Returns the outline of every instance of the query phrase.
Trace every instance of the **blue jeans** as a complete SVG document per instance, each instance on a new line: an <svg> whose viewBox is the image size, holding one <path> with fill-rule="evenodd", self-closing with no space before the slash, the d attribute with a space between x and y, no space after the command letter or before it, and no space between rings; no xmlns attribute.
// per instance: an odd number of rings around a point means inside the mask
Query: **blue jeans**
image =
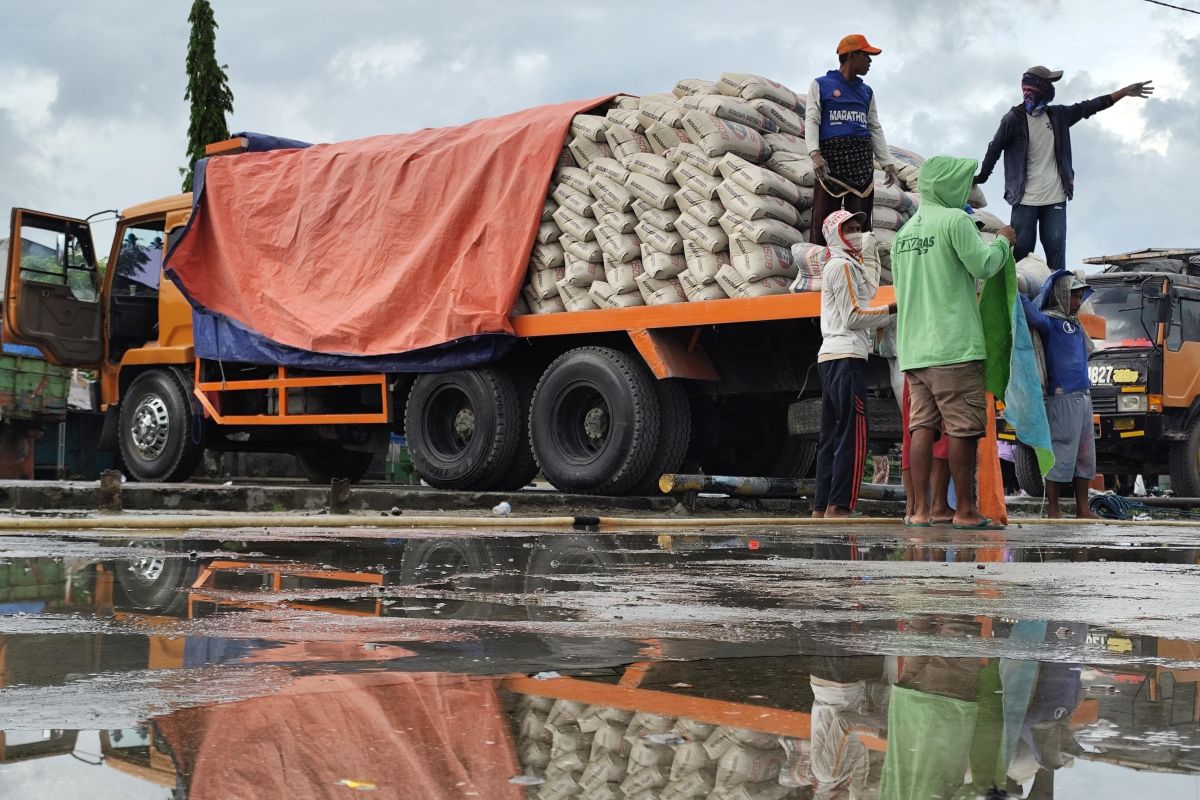
<svg viewBox="0 0 1200 800"><path fill-rule="evenodd" d="M1014 248L1014 257L1018 261L1033 252L1040 232L1040 238L1047 262L1052 271L1066 268L1065 256L1067 224L1066 201L1046 206L1035 206L1019 205L1013 206L1010 223L1016 232L1017 238Z"/></svg>

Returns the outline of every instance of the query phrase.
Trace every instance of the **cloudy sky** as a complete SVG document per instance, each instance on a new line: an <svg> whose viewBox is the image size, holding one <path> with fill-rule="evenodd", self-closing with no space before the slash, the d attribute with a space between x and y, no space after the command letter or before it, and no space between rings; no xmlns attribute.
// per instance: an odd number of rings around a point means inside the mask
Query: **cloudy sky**
<svg viewBox="0 0 1200 800"><path fill-rule="evenodd" d="M1058 100L1072 102L1106 93L1135 80L1154 79L1158 90L1151 101L1129 99L1073 129L1077 187L1069 218L1069 259L1148 246L1196 246L1191 191L1200 184L1200 100L1200 17L1138 0L1056 0L959 3L946 0L791 2L461 2L212 0L219 25L217 57L227 65L236 103L229 129L263 131L317 142L458 123L538 104L619 92L667 91L680 77L716 78L722 71L757 72L803 90L812 77L836 65L834 46L845 32L862 32L883 49L870 74L889 141L928 155L943 152L980 158L1004 110L1019 99L1019 74L1032 63L1065 69ZM59 0L6 6L0 50L0 208L17 205L81 216L177 192L187 129L184 68L190 0ZM989 209L1007 219L999 168L987 187Z"/></svg>

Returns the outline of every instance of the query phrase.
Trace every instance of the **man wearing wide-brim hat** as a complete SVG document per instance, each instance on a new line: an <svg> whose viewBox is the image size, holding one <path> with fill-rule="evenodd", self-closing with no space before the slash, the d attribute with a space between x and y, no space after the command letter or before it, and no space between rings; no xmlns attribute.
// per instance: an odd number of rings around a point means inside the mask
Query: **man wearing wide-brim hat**
<svg viewBox="0 0 1200 800"><path fill-rule="evenodd" d="M1154 91L1150 81L1134 83L1112 93L1071 105L1050 105L1055 96L1055 85L1064 72L1034 65L1023 74L1021 82L1023 102L1005 113L988 148L974 182L979 185L989 178L1000 155L1004 153L1005 199L1012 207L1011 224L1018 234L1013 256L1018 260L1031 253L1039 237L1048 263L1053 270L1066 268L1066 204L1073 196L1075 187L1070 134L1071 126L1111 106L1124 97L1147 97Z"/></svg>

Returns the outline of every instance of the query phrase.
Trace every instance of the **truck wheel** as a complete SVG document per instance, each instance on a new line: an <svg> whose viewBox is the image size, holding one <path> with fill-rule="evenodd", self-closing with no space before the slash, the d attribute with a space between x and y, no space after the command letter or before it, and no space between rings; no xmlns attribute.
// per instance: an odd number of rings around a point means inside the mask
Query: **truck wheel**
<svg viewBox="0 0 1200 800"><path fill-rule="evenodd" d="M328 449L320 451L303 451L296 454L296 458L300 471L311 483L319 485L328 485L335 479L347 479L354 483L361 481L368 471L373 461L373 452L347 450L336 446L332 446Z"/></svg>
<svg viewBox="0 0 1200 800"><path fill-rule="evenodd" d="M197 435L200 421L185 386L172 371L155 369L141 374L133 381L121 403L119 422L119 444L121 459L131 478L140 481L160 481L173 482L185 480L194 473L203 456L204 449L202 438Z"/></svg>
<svg viewBox="0 0 1200 800"><path fill-rule="evenodd" d="M427 587L434 590L461 591L456 575L469 574L475 577L502 569L502 562L488 545L478 540L445 537L428 539L414 539L408 541L401 557L400 580L404 586ZM408 617L442 619L486 620L491 616L493 608L489 603L465 600L407 597L404 601L405 613Z"/></svg>
<svg viewBox="0 0 1200 800"><path fill-rule="evenodd" d="M559 491L617 495L627 492L645 476L657 450L660 421L659 404L652 377L642 363L621 351L602 347L584 347L567 352L554 361L544 373L534 393L530 422L532 449L544 475Z"/></svg>
<svg viewBox="0 0 1200 800"><path fill-rule="evenodd" d="M1044 481L1039 467L1035 451L1029 446L1018 443L1014 449L1014 468L1019 487L1031 497L1044 497L1045 489Z"/></svg>
<svg viewBox="0 0 1200 800"><path fill-rule="evenodd" d="M198 562L190 562L180 554L157 552L140 558L117 562L112 566L117 582L128 606L135 609L162 614L168 614L181 610L187 599L186 590L195 579L199 568ZM153 543L139 542L139 547ZM161 547L166 547L164 543L157 543Z"/></svg>
<svg viewBox="0 0 1200 800"><path fill-rule="evenodd" d="M655 385L660 411L660 430L654 456L644 478L634 487L634 494L660 495L659 480L663 474L676 472L683 462L689 448L692 431L691 413L688 396L680 379L665 379L656 381Z"/></svg>
<svg viewBox="0 0 1200 800"><path fill-rule="evenodd" d="M521 434L520 409L517 389L511 377L497 368L483 368L419 376L414 382L406 409L405 418L408 446L415 469L427 483L436 488L466 490L490 488L499 481L514 462Z"/></svg>
<svg viewBox="0 0 1200 800"><path fill-rule="evenodd" d="M1169 470L1171 485L1175 495L1179 497L1200 497L1200 416L1188 426L1186 439L1180 442L1172 443L1170 447Z"/></svg>
<svg viewBox="0 0 1200 800"><path fill-rule="evenodd" d="M537 382L536 377L519 369L512 373L518 396L518 408L519 430L517 435L518 441L511 463L506 466L498 480L489 489L497 491L515 491L523 488L533 481L538 472L538 466L533 454L530 440L529 421L533 392Z"/></svg>

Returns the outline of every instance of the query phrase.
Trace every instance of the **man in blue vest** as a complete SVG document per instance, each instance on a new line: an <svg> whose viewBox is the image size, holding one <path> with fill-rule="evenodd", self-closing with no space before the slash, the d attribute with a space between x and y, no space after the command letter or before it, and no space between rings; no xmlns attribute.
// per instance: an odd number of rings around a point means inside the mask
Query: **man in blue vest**
<svg viewBox="0 0 1200 800"><path fill-rule="evenodd" d="M863 213L863 230L871 230L875 160L887 171L889 185L896 181L896 171L878 117L873 91L860 77L869 71L873 56L882 52L859 33L843 37L837 48L840 66L815 79L810 86L805 115L806 146L812 158L816 180L809 242L824 245L823 222L830 213L841 208L851 213Z"/></svg>

